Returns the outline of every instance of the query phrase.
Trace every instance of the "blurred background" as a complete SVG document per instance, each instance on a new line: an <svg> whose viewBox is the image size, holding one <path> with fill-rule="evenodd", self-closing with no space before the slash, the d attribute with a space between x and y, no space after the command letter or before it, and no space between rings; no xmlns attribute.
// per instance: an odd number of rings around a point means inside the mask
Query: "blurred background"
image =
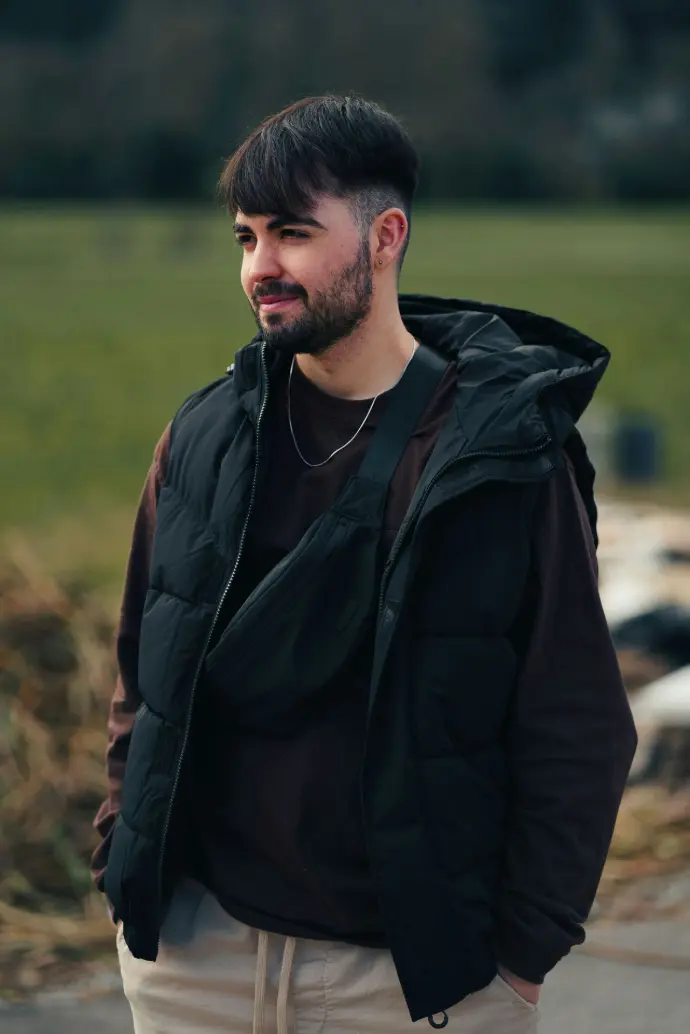
<svg viewBox="0 0 690 1034"><path fill-rule="evenodd" d="M239 253L213 191L224 161L260 119L301 96L352 89L380 102L403 120L423 158L419 202L401 288L532 308L571 323L609 346L614 359L582 428L600 472L602 594L641 731L641 747L593 917L591 940L613 938L599 953L655 955L658 971L690 968L690 424L690 10L687 0L431 0L265 1L259 5L206 0L1 0L0 5L0 1005L112 965L112 933L89 886L87 861L95 839L89 822L104 795L105 714L114 679L112 638L134 510L156 440L181 401L197 387L220 375L255 327L239 286ZM600 1016L583 1018L580 1030L614 1031ZM637 1004L620 1028L630 1034Z"/></svg>

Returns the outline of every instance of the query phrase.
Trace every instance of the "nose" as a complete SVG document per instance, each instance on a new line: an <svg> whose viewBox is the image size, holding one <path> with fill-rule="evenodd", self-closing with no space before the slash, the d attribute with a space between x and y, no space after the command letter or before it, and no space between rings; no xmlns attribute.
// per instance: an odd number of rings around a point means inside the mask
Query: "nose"
<svg viewBox="0 0 690 1034"><path fill-rule="evenodd" d="M280 280L282 272L282 268L278 259L275 249L270 242L257 242L253 250L247 257L248 263L247 275L250 289L252 293L257 285L266 280Z"/></svg>

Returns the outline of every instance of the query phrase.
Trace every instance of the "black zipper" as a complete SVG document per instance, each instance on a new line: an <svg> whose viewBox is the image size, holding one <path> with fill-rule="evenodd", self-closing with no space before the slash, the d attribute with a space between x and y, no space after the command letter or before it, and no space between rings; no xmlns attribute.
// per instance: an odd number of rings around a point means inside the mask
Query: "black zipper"
<svg viewBox="0 0 690 1034"><path fill-rule="evenodd" d="M547 435L539 444L528 449L507 451L478 451L455 457L444 464L436 473L427 485L418 500L413 510L406 515L395 539L382 574L377 615L380 622L387 585L391 571L409 529L418 516L433 488L450 467L463 462L480 458L512 459L536 454L545 451L553 440Z"/></svg>
<svg viewBox="0 0 690 1034"><path fill-rule="evenodd" d="M269 395L269 382L265 351L266 345L261 345L261 362L265 387L256 426L256 447L253 479L248 507L239 543L234 565L218 602L205 644L197 665L191 689L184 735L176 770L162 836L159 860L159 888L162 898L162 880L165 849L175 797L177 792L182 766L188 742L195 696L205 658L223 607L237 572L245 543L248 527L255 500L258 478L260 451L260 430ZM160 932L157 943L160 947Z"/></svg>

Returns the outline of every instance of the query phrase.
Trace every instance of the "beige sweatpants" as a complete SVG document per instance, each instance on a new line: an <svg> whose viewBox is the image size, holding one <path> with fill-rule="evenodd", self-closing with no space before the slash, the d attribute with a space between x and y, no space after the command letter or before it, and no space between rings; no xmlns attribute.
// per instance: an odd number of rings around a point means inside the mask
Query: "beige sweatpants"
<svg viewBox="0 0 690 1034"><path fill-rule="evenodd" d="M133 958L118 926L117 943L124 988L133 1016L135 1034L369 1034L400 1034L405 1031L433 1031L425 1018L412 1025L390 952L333 942L289 937L253 929L228 916L200 884L187 879L178 886L162 930L159 954L155 964ZM537 1028L538 1010L526 1002L498 976L492 983L448 1010L447 1034L532 1034Z"/></svg>

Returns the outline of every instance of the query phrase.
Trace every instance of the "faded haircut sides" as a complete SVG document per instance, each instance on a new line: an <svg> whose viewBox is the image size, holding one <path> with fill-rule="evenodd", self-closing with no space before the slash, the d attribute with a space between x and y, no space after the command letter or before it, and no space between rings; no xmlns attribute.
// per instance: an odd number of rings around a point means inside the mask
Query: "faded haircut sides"
<svg viewBox="0 0 690 1034"><path fill-rule="evenodd" d="M266 119L249 135L226 163L218 185L219 198L232 214L241 211L249 215L275 214L292 218L311 214L320 196L348 199L361 234L365 236L375 217L388 208L400 207L410 222L412 205L418 181L419 158L409 136L395 117L378 105L353 94L329 95L300 100ZM409 243L409 232L398 259L401 266Z"/></svg>

